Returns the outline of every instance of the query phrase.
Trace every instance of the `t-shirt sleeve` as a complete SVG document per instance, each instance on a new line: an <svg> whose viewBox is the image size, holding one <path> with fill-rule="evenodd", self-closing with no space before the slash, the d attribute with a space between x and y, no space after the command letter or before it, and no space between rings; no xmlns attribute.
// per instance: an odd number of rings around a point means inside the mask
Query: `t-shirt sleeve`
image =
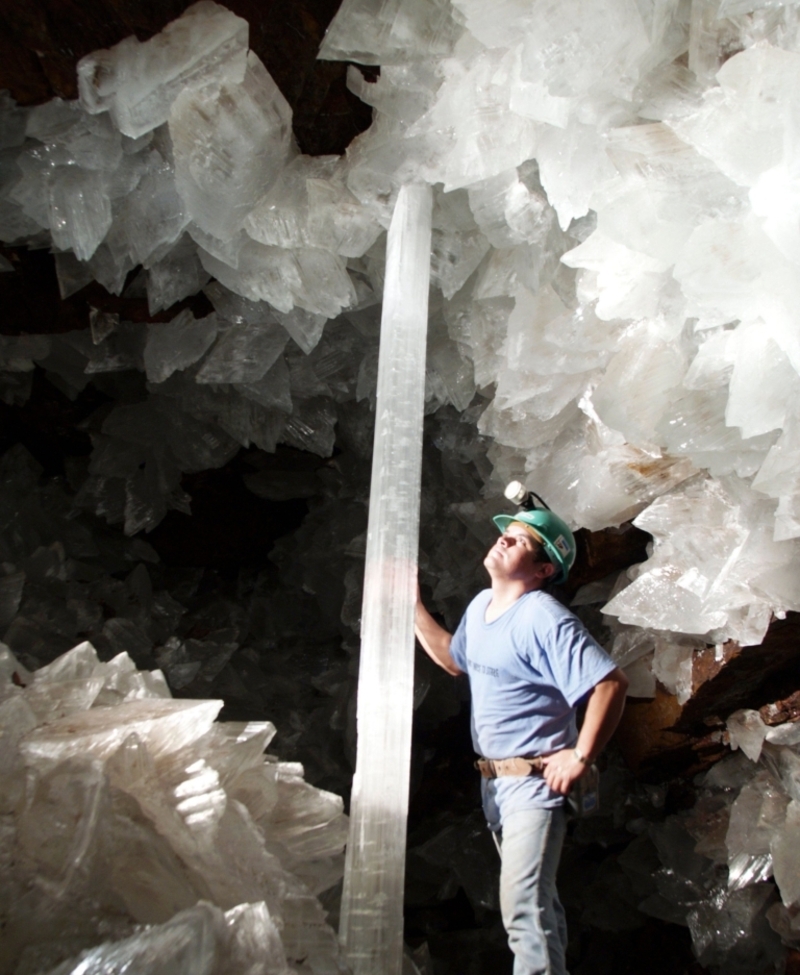
<svg viewBox="0 0 800 975"><path fill-rule="evenodd" d="M567 615L556 621L548 633L546 644L547 656L556 685L564 696L570 706L575 706L594 686L605 678L616 668L616 664L588 632L577 617Z"/></svg>
<svg viewBox="0 0 800 975"><path fill-rule="evenodd" d="M466 612L462 618L452 638L450 646L450 654L456 664L462 672L467 672L466 648Z"/></svg>

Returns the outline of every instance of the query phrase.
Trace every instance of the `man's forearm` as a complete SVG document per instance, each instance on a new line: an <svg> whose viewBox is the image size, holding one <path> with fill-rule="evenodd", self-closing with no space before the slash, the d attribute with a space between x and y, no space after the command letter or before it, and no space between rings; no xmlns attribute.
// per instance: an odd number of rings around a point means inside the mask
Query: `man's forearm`
<svg viewBox="0 0 800 975"><path fill-rule="evenodd" d="M415 620L415 631L417 638L425 651L432 660L450 674L456 676L462 673L450 654L451 635L433 619L420 600L416 603Z"/></svg>
<svg viewBox="0 0 800 975"><path fill-rule="evenodd" d="M628 682L623 672L617 668L594 688L588 700L584 720L577 743L577 748L586 761L594 761L611 737L619 722L624 706ZM586 772L587 764L577 759L573 748L559 750L545 757L543 775L548 785L555 791L564 795L568 794L575 782Z"/></svg>
<svg viewBox="0 0 800 975"><path fill-rule="evenodd" d="M576 747L587 759L594 760L600 753L612 736L621 718L625 703L628 681L621 669L617 669L595 686L588 700L584 719Z"/></svg>

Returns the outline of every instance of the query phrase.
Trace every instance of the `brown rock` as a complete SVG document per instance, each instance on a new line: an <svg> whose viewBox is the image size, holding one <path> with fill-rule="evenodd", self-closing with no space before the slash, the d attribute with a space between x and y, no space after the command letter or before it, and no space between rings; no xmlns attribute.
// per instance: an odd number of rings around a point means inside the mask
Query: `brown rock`
<svg viewBox="0 0 800 975"><path fill-rule="evenodd" d="M576 562L570 573L569 580L564 589L566 594L571 597L581 587L591 582L599 580L613 572L618 571L645 560L647 556L646 546L651 539L649 534L628 522L617 528L610 528L593 532L581 529L575 533L577 548Z"/></svg>
<svg viewBox="0 0 800 975"><path fill-rule="evenodd" d="M787 722L795 722L800 720L800 690L794 692L783 700L770 703L760 708L760 715L765 724L773 726Z"/></svg>
<svg viewBox="0 0 800 975"><path fill-rule="evenodd" d="M757 709L772 702L787 699L787 693L793 693L797 684L797 656L800 643L800 613L788 613L786 619L773 621L762 644L743 647L731 641L719 648L704 647L695 652L693 668L693 693L675 723L675 730L684 734L701 735L712 725L721 725L734 710L745 707Z"/></svg>
<svg viewBox="0 0 800 975"><path fill-rule="evenodd" d="M681 707L676 698L659 686L654 700L629 700L615 740L632 770L644 773L657 770L662 775L677 773L693 774L720 758L726 751L725 719L734 711L744 707L759 709L765 723L773 725L788 721L800 720L800 692L793 689L798 684L796 659L800 637L800 614L790 612L785 620L774 620L762 645L743 647L731 641L719 647L700 646L693 654L692 697Z"/></svg>
<svg viewBox="0 0 800 975"><path fill-rule="evenodd" d="M615 736L615 741L630 769L647 777L648 773L653 773L661 780L675 774L693 775L708 767L724 755L726 749L721 731L714 731L699 735L684 734L676 731L675 726L681 715L681 707L674 696L659 687L653 700L629 699L620 724Z"/></svg>

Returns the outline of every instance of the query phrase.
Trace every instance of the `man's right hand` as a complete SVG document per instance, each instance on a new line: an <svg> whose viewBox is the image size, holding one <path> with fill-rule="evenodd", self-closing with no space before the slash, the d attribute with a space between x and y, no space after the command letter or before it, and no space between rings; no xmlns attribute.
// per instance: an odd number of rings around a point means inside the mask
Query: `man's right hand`
<svg viewBox="0 0 800 975"><path fill-rule="evenodd" d="M431 659L444 670L454 676L459 676L462 672L453 659L450 653L451 634L438 624L427 610L422 602L419 584L417 582L417 600L415 608L415 633L422 647Z"/></svg>
<svg viewBox="0 0 800 975"><path fill-rule="evenodd" d="M574 748L567 748L543 757L543 777L550 788L561 795L566 795L571 791L572 787L582 776L586 771L588 766L576 757Z"/></svg>

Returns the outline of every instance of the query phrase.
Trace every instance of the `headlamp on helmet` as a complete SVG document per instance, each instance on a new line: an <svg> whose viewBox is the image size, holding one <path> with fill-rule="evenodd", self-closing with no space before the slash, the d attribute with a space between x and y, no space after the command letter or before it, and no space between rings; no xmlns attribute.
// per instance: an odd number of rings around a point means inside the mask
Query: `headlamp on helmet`
<svg viewBox="0 0 800 975"><path fill-rule="evenodd" d="M512 522L519 522L533 529L540 538L543 547L548 557L558 570L553 581L562 585L567 579L576 557L576 545L573 533L562 519L551 511L542 498L529 490L519 481L513 481L506 488L504 496L520 506L520 510L514 515L495 515L493 520L502 534Z"/></svg>

